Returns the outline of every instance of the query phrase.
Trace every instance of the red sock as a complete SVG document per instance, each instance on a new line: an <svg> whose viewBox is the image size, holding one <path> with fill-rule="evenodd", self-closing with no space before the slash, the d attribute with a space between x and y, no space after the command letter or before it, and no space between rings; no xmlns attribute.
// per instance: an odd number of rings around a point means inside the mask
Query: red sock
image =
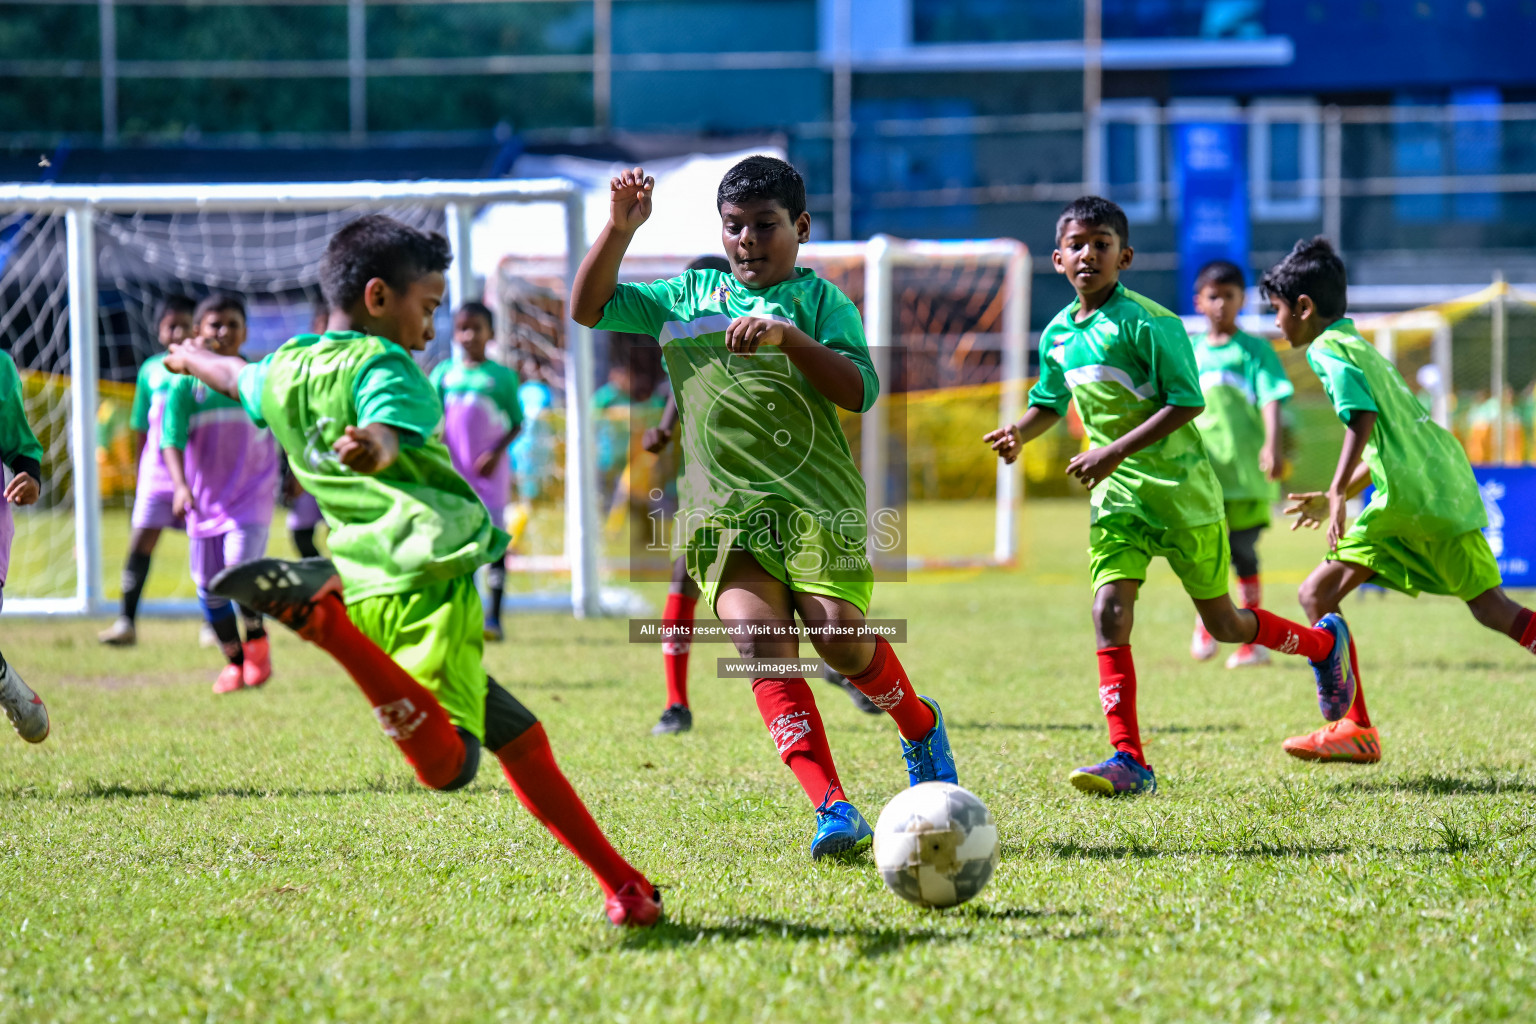
<svg viewBox="0 0 1536 1024"><path fill-rule="evenodd" d="M372 705L376 717L386 735L393 739L424 785L437 789L452 783L462 770L466 754L463 741L435 697L353 625L340 598L327 594L312 613L302 635L332 655L352 677Z"/></svg>
<svg viewBox="0 0 1536 1024"><path fill-rule="evenodd" d="M902 736L910 741L920 740L930 732L936 723L936 717L931 708L918 697L894 651L884 637L877 637L872 660L862 672L848 677L848 681L895 721Z"/></svg>
<svg viewBox="0 0 1536 1024"><path fill-rule="evenodd" d="M613 847L587 810L556 762L541 723L536 723L526 731L496 751L506 776L520 802L569 850L593 872L607 895L611 895L628 882L635 881L648 891L651 887L643 874L624 859Z"/></svg>
<svg viewBox="0 0 1536 1024"><path fill-rule="evenodd" d="M688 706L687 689L687 669L691 643L688 639L675 640L664 640L662 647L666 678L668 706L677 704ZM668 593L663 614L663 632L665 636L671 627L679 626L691 628L694 621L696 600L679 593Z"/></svg>
<svg viewBox="0 0 1536 1024"><path fill-rule="evenodd" d="M1349 648L1351 667L1357 683L1357 692L1353 702L1345 717L1362 728L1369 728L1371 723L1363 693L1363 685L1360 680L1360 676L1354 642L1351 636Z"/></svg>
<svg viewBox="0 0 1536 1024"><path fill-rule="evenodd" d="M759 710L782 760L794 773L809 798L816 805L846 798L838 778L821 719L808 683L803 678L787 679L760 678L753 681L753 690Z"/></svg>
<svg viewBox="0 0 1536 1024"><path fill-rule="evenodd" d="M1536 654L1536 615L1531 610L1522 608L1518 613L1508 635L1528 650Z"/></svg>
<svg viewBox="0 0 1536 1024"><path fill-rule="evenodd" d="M1111 743L1117 750L1126 751L1145 767L1146 763L1140 739L1136 708L1136 678L1131 646L1123 645L1100 649L1097 653L1100 682L1099 694L1109 730Z"/></svg>
<svg viewBox="0 0 1536 1024"><path fill-rule="evenodd" d="M1251 643L1265 647L1279 654L1297 654L1313 661L1317 661L1327 657L1333 648L1334 641L1333 634L1323 629L1304 626L1278 616L1261 608L1252 608L1252 613L1256 616L1258 626L1257 633Z"/></svg>
<svg viewBox="0 0 1536 1024"><path fill-rule="evenodd" d="M1256 574L1252 576L1239 578L1239 593L1242 607L1251 610L1260 608L1261 598L1261 588L1260 577Z"/></svg>

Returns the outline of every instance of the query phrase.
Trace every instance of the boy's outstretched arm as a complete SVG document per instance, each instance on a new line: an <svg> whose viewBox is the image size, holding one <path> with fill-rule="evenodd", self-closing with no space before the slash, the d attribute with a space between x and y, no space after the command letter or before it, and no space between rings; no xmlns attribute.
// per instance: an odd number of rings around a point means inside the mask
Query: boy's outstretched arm
<svg viewBox="0 0 1536 1024"><path fill-rule="evenodd" d="M1062 419L1061 415L1045 406L1031 405L1016 423L988 432L982 439L1007 463L1012 464L1018 457L1024 445L1044 433Z"/></svg>
<svg viewBox="0 0 1536 1024"><path fill-rule="evenodd" d="M651 215L654 178L645 175L642 168L636 167L610 180L610 218L592 247L584 258L576 276L570 301L572 319L586 327L594 327L602 317L604 308L615 292L620 264L634 233Z"/></svg>
<svg viewBox="0 0 1536 1024"><path fill-rule="evenodd" d="M243 359L233 356L222 356L189 343L173 344L168 351L164 364L170 372L193 376L213 390L239 402L238 379L241 370L248 365Z"/></svg>
<svg viewBox="0 0 1536 1024"><path fill-rule="evenodd" d="M1345 531L1346 501L1361 492L1371 479L1368 465L1363 460L1363 454L1377 419L1377 412L1355 410L1346 426L1345 440L1333 479L1327 492L1307 492L1287 494L1288 499L1294 503L1284 511L1298 516L1292 531L1304 524L1316 530L1325 520L1328 524L1329 549L1334 550Z"/></svg>
<svg viewBox="0 0 1536 1024"><path fill-rule="evenodd" d="M1181 427L1195 420L1203 410L1204 406L1165 405L1142 423L1111 443L1077 455L1068 464L1067 473L1078 478L1089 490L1109 477L1127 457L1167 437Z"/></svg>

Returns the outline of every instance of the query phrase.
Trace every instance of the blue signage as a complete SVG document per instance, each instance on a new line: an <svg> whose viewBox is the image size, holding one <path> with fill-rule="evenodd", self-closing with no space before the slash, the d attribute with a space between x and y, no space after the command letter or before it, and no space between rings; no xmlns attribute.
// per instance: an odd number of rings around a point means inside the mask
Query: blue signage
<svg viewBox="0 0 1536 1024"><path fill-rule="evenodd" d="M1496 559L1505 585L1512 587L1536 587L1536 514L1536 466L1473 466L1489 522L1484 534Z"/></svg>
<svg viewBox="0 0 1536 1024"><path fill-rule="evenodd" d="M1245 126L1235 121L1176 123L1173 129L1175 173L1182 211L1179 226L1181 309L1193 313L1193 284L1199 268L1214 259L1232 260L1248 274L1250 231Z"/></svg>

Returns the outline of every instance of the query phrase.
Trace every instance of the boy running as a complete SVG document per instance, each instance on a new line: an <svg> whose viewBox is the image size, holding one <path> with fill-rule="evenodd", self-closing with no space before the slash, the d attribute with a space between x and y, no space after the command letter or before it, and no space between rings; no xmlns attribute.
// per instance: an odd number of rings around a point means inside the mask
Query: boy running
<svg viewBox="0 0 1536 1024"><path fill-rule="evenodd" d="M454 469L448 449L435 435L443 416L436 393L411 356L433 338L432 317L443 296L451 254L443 236L428 235L382 215L366 215L344 227L330 242L320 265L321 284L333 312L325 334L298 336L255 365L188 346L174 348L167 365L238 401L254 423L271 428L305 489L314 494L333 529L329 543L336 561L263 559L228 569L212 582L212 591L278 618L337 659L370 701L379 722L427 787L443 790L460 789L474 778L483 744L494 752L522 804L593 871L604 889L608 916L617 925L650 925L661 915L661 894L614 850L556 765L543 728L532 714L484 673L481 611L473 575L480 565L501 557L507 542L473 489Z"/></svg>
<svg viewBox="0 0 1536 1024"><path fill-rule="evenodd" d="M1008 463L1016 460L1024 444L1053 427L1075 400L1092 447L1072 459L1066 469L1092 492L1090 553L1101 700L1115 753L1103 762L1071 772L1069 782L1078 789L1108 796L1156 791L1156 777L1143 752L1136 711L1136 677L1130 644L1134 605L1152 557L1166 557L1211 635L1221 642L1254 643L1313 661L1320 709L1329 720L1341 718L1355 695L1347 660L1348 632L1341 617L1331 614L1310 629L1259 609L1238 609L1228 596L1229 547L1220 487L1194 422L1204 406L1190 340L1176 315L1124 287L1117 278L1132 262L1126 215L1116 204L1091 195L1072 201L1058 217L1053 263L1078 296L1048 324L1040 339L1041 371L1024 416L1016 423L988 433L983 439Z"/></svg>
<svg viewBox="0 0 1536 1024"><path fill-rule="evenodd" d="M37 502L40 492L42 448L26 419L21 380L16 365L8 353L0 352L0 460L11 470L11 478L4 488L0 509L0 605L3 605L3 589L8 572L11 548L15 532L11 505L26 506ZM0 704L16 732L29 743L42 743L50 733L49 716L42 700L21 678L0 653Z"/></svg>
<svg viewBox="0 0 1536 1024"><path fill-rule="evenodd" d="M794 262L811 229L802 176L784 160L753 155L729 169L716 192L724 249L732 271L698 270L647 285L617 282L619 267L633 234L651 215L653 181L638 167L611 180L610 220L583 261L572 293L572 317L590 327L657 337L680 415L684 473L679 482L679 514L688 570L719 618L731 626L737 650L746 659L784 661L798 656L798 640L752 632L751 626L792 627L796 614L815 631L832 627L857 636L873 592L873 571L865 555L865 490L837 417L837 409L869 410L879 390L856 308L837 288ZM811 689L803 677L762 676L752 679L755 700L782 759L796 776L816 810L813 859L869 846L872 830L844 794ZM910 783L957 778L939 704L917 694L885 638L830 641L824 631L811 639L817 652L896 720Z"/></svg>
<svg viewBox="0 0 1536 1024"><path fill-rule="evenodd" d="M1195 306L1208 319L1208 331L1194 340L1194 353L1206 409L1195 420L1222 491L1232 566L1237 576L1242 607L1252 609L1260 606L1261 590L1256 546L1260 533L1269 526L1271 507L1278 495L1275 483L1283 469L1281 403L1295 392L1269 341L1239 331L1236 320L1246 298L1244 272L1235 264L1221 259L1204 266L1196 277ZM1228 657L1228 669L1269 664L1269 652L1263 647L1245 643ZM1218 646L1197 616L1190 652L1199 661L1215 656Z"/></svg>
<svg viewBox="0 0 1536 1024"><path fill-rule="evenodd" d="M165 399L174 378L164 367L165 354L161 351L145 361L138 374L130 422L137 443L139 455L128 552L122 574L120 615L111 626L97 635L101 643L117 646L133 646L136 642L136 615L154 552L162 529L184 529L184 521L171 510L175 490L161 454L160 438ZM193 335L195 303L183 295L169 295L161 302L156 320L158 343L165 348L183 341Z"/></svg>
<svg viewBox="0 0 1536 1024"><path fill-rule="evenodd" d="M192 577L205 618L228 662L211 688L218 695L264 684L272 675L270 648L261 614L246 607L236 610L227 600L209 592L209 581L226 567L264 555L276 500L279 468L276 447L269 432L255 428L233 400L188 376L175 376L167 394L160 443L173 488L173 513L186 518ZM197 345L217 355L236 359L247 335L244 302L233 296L216 294L203 300L196 309ZM238 618L245 619L246 638L242 644Z"/></svg>
<svg viewBox="0 0 1536 1024"><path fill-rule="evenodd" d="M1343 263L1325 238L1298 241L1290 254L1261 278L1260 289L1276 309L1276 326L1293 346L1302 349L1345 427L1344 443L1329 491L1289 494L1298 525L1327 526L1329 555L1302 584L1298 597L1306 614L1335 615L1344 597L1367 581L1416 597L1419 592L1453 596L1465 601L1476 620L1536 653L1536 615L1506 596L1496 560L1481 530L1487 525L1486 511L1466 453L1452 434L1431 420L1394 366L1362 338L1347 316L1347 277ZM1372 763L1380 759L1380 736L1371 723L1359 684L1346 716L1310 734L1284 740L1285 751L1299 759ZM1369 484L1375 486L1373 496L1353 526L1346 528L1346 502Z"/></svg>
<svg viewBox="0 0 1536 1024"><path fill-rule="evenodd" d="M486 348L494 333L491 311L480 302L468 301L456 312L454 320L455 354L435 368L430 379L444 409L444 437L456 470L469 482L488 510L494 528L505 532L505 509L510 498L511 474L507 451L521 428L522 414L518 396L520 381L514 371L486 357ZM483 631L487 641L503 641L502 608L507 571L499 558L487 565L487 591Z"/></svg>

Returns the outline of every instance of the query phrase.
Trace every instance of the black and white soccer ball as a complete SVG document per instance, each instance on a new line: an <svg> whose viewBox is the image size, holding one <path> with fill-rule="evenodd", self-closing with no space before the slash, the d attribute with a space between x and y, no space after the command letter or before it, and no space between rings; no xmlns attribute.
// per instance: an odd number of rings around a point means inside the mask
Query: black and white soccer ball
<svg viewBox="0 0 1536 1024"><path fill-rule="evenodd" d="M902 791L882 810L874 830L874 860L889 889L915 906L939 908L960 905L977 895L989 881L999 860L998 830L989 809L974 795L960 786L942 782L926 782Z"/></svg>

